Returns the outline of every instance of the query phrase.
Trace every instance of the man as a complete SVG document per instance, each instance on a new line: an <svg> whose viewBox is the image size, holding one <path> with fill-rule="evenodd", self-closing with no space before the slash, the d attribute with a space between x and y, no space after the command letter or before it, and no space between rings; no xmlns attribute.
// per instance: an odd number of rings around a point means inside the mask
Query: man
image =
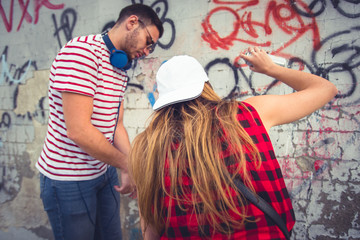
<svg viewBox="0 0 360 240"><path fill-rule="evenodd" d="M36 166L40 172L41 197L46 210L56 239L74 239L78 240L101 239L121 239L121 232L119 208L120 202L119 192L123 194L134 194L134 186L129 177L127 170L127 159L130 148L129 138L123 124L123 98L128 78L126 71L131 65L131 60L149 55L152 51L155 43L163 35L163 26L157 15L150 7L140 4L136 4L123 8L115 25L108 33L75 38L66 44L59 52L52 65L50 74L49 101L50 108L48 130L43 149ZM121 186L119 184L116 168L121 170Z"/></svg>

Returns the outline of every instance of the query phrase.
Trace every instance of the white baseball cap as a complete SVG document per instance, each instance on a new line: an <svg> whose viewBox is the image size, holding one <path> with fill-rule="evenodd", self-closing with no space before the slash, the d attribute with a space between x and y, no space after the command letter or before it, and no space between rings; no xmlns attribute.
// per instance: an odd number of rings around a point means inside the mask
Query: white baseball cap
<svg viewBox="0 0 360 240"><path fill-rule="evenodd" d="M182 102L188 101L196 98L200 96L202 92L204 87L204 83L208 81L209 79L204 69L200 63L194 58L190 56L186 55L178 55L180 56L175 56L170 59L162 64L159 69L156 76L157 87L159 96L153 107L154 110L158 110L166 106L177 103Z"/></svg>

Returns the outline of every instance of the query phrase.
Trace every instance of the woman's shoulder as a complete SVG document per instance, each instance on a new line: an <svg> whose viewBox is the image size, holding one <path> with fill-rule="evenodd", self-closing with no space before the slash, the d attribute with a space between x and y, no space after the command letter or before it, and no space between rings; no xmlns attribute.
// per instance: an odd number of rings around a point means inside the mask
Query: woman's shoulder
<svg viewBox="0 0 360 240"><path fill-rule="evenodd" d="M238 111L237 113L242 115L246 117L255 117L259 118L259 115L255 107L251 104L245 101L238 101Z"/></svg>
<svg viewBox="0 0 360 240"><path fill-rule="evenodd" d="M240 123L245 129L248 128L256 126L258 127L263 126L263 123L256 109L250 104L246 102L242 101L243 102L238 102L238 104L237 119Z"/></svg>

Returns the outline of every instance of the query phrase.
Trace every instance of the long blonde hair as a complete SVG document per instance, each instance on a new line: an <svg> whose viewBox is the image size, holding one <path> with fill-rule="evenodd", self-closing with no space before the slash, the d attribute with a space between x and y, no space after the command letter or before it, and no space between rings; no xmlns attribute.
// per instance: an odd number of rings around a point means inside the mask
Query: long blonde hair
<svg viewBox="0 0 360 240"><path fill-rule="evenodd" d="M167 227L168 216L164 216L165 209L163 200L165 195L181 203L192 204L195 210L201 207L206 219L213 229L229 235L231 229L241 228L247 219L246 210L243 206L243 197L239 194L236 200L229 198L231 188L236 189L232 181L237 173L241 172L242 181L253 190L250 176L246 170L246 161L243 147L248 148L252 154L251 159L260 164L259 152L249 136L241 126L236 118L239 102L232 100L222 100L213 90L207 82L201 96L193 100L165 107L153 113L152 119L145 131L141 133L134 139L130 156L129 167L130 173L137 187L138 200L140 213L146 225L149 224L155 227L159 234ZM224 138L232 153L232 160L239 164L233 175L229 173L223 159L221 159L222 145L220 138ZM192 190L193 199L186 199L180 176L185 174L189 174L193 183ZM165 169L170 177L171 185L170 191L165 190ZM227 209L241 217L241 221L235 221L228 213ZM196 216L199 225L204 220ZM240 211L236 208L237 200L241 207ZM167 158L169 166L165 166ZM173 149L176 142L177 148ZM170 211L166 211L169 217Z"/></svg>

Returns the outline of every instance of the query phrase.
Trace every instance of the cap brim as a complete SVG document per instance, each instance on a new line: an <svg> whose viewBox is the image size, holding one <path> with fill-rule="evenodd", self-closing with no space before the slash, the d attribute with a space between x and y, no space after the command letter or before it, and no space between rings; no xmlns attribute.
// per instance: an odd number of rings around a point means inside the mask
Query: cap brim
<svg viewBox="0 0 360 240"><path fill-rule="evenodd" d="M153 110L158 110L169 105L175 104L177 103L189 101L194 99L200 96L203 90L205 82L202 82L197 84L193 84L190 89L188 87L176 90L166 94L167 95L162 95L158 98L153 106Z"/></svg>

